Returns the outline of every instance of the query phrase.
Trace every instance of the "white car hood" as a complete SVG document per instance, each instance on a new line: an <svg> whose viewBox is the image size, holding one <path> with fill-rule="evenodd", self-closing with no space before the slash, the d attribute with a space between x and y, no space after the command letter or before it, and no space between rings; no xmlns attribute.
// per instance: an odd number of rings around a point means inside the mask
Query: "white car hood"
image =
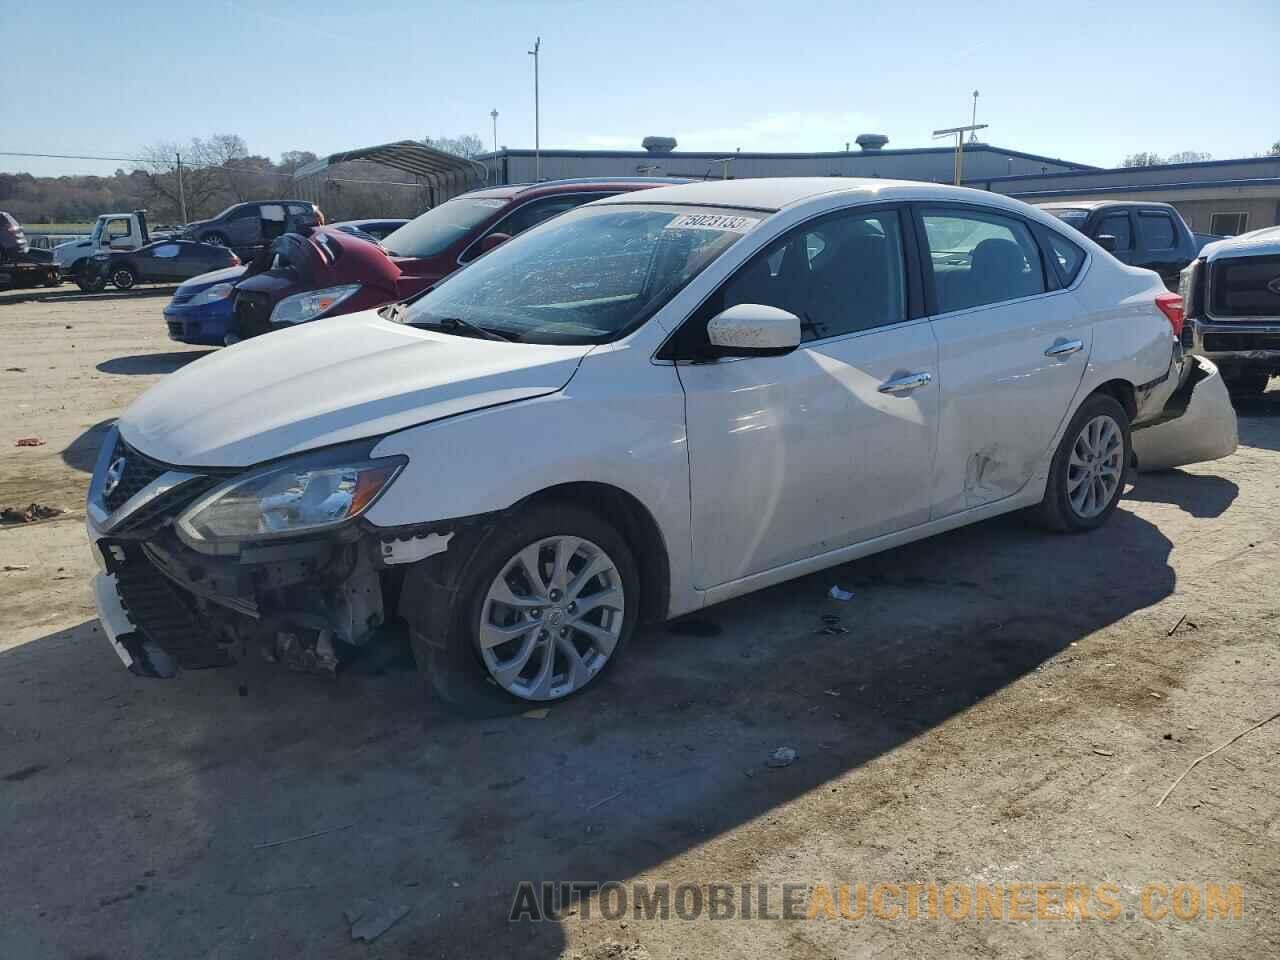
<svg viewBox="0 0 1280 960"><path fill-rule="evenodd" d="M123 439L145 455L170 465L200 467L243 467L297 452L382 434L464 412L552 393L565 387L591 346L559 346L500 342L405 327L368 312L314 322L258 337L203 357L167 377L140 397L118 421Z"/></svg>

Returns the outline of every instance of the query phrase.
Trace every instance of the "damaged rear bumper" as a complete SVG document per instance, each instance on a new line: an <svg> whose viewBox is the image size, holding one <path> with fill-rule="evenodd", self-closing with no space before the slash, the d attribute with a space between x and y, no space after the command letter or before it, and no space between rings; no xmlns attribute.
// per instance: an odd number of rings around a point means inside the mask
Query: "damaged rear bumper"
<svg viewBox="0 0 1280 960"><path fill-rule="evenodd" d="M1165 403L1159 415L1146 422L1135 425L1132 434L1132 445L1139 471L1159 470L1219 459L1235 452L1238 445L1238 430L1236 416L1226 386L1216 365L1203 356L1188 355L1184 360L1178 385Z"/></svg>

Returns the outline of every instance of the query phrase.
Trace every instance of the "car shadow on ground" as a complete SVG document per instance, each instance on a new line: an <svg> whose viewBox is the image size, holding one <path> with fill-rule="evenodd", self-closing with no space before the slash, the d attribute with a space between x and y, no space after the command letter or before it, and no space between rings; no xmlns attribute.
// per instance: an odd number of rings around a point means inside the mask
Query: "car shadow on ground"
<svg viewBox="0 0 1280 960"><path fill-rule="evenodd" d="M91 473L96 463L97 457L105 436L109 429L116 422L116 418L112 417L98 422L85 430L60 453L64 463L78 471Z"/></svg>
<svg viewBox="0 0 1280 960"><path fill-rule="evenodd" d="M1250 398L1234 398L1233 403L1237 416L1240 441L1242 445L1268 449L1280 449L1275 438L1275 432L1266 421L1280 416L1280 389L1272 389L1258 397Z"/></svg>
<svg viewBox="0 0 1280 960"><path fill-rule="evenodd" d="M1194 474L1175 469L1140 474L1138 480L1124 495L1124 500L1177 505L1192 516L1199 518L1213 518L1222 515L1239 494L1238 484L1219 476Z"/></svg>
<svg viewBox="0 0 1280 960"><path fill-rule="evenodd" d="M214 351L207 350L178 351L159 353L131 355L109 359L96 365L96 369L104 373L118 375L154 375L171 373Z"/></svg>
<svg viewBox="0 0 1280 960"><path fill-rule="evenodd" d="M93 620L0 654L0 697L17 727L0 774L7 796L0 827L9 861L0 892L45 954L161 955L179 937L193 954L367 956L367 947L352 944L341 911L360 897L413 908L378 944L379 956L558 956L565 945L560 925L507 922L516 884L526 880L627 881L753 820L902 745L1041 667L1070 644L1172 594L1171 543L1154 525L1121 508L1103 529L1079 536L1047 535L1014 516L992 520L770 588L701 612L702 637L655 626L637 633L618 668L587 693L540 714L471 721L428 701L412 671L321 680L250 663L223 671L189 672L173 681L139 681L122 669ZM1144 493L1212 516L1235 495L1226 481L1174 472L1157 478ZM783 745L799 754L790 766L772 770L764 762ZM833 583L854 593L844 604L827 597ZM822 632L825 614L847 632ZM874 782L856 803L876 804Z"/></svg>

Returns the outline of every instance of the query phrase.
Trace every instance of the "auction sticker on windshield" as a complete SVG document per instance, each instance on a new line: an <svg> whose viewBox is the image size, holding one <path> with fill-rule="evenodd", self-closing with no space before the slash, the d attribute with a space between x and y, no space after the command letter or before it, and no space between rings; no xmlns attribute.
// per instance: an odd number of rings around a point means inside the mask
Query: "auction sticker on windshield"
<svg viewBox="0 0 1280 960"><path fill-rule="evenodd" d="M691 214L677 216L663 229L701 229L745 233L759 223L759 218L733 215L713 214Z"/></svg>

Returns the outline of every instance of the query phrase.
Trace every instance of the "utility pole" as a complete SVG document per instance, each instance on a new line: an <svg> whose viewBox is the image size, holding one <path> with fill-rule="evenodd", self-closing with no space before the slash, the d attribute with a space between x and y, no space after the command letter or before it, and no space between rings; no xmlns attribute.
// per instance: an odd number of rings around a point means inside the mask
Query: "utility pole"
<svg viewBox="0 0 1280 960"><path fill-rule="evenodd" d="M956 135L956 150L954 164L954 184L958 186L962 183L963 169L963 157L964 133L986 128L986 124L973 124L965 126L935 130L932 135L935 139L946 136Z"/></svg>
<svg viewBox="0 0 1280 960"><path fill-rule="evenodd" d="M973 103L971 124L975 129L970 135L970 142L972 143L976 142L976 112L979 92L976 88L973 92Z"/></svg>
<svg viewBox="0 0 1280 960"><path fill-rule="evenodd" d="M497 183L498 162L497 153L498 149L497 128L497 120L499 113L495 107L490 114L493 126L493 148L494 182Z"/></svg>
<svg viewBox="0 0 1280 960"><path fill-rule="evenodd" d="M177 183L179 191L180 207L182 221L185 225L188 221L183 178L181 157L180 152L176 154L176 163Z"/></svg>
<svg viewBox="0 0 1280 960"><path fill-rule="evenodd" d="M539 65L540 35L536 40L534 48L527 53L534 57L535 71L535 181L540 181L540 144Z"/></svg>

